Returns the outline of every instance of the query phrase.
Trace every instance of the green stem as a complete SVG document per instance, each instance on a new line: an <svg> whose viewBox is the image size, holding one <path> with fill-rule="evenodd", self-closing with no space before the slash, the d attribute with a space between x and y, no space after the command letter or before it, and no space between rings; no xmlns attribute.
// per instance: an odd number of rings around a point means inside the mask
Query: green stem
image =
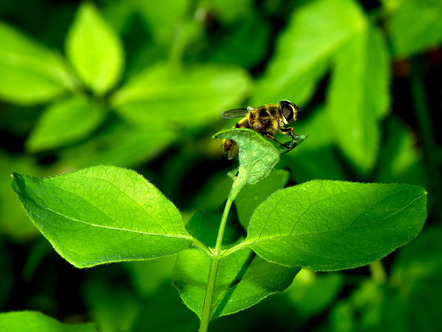
<svg viewBox="0 0 442 332"><path fill-rule="evenodd" d="M220 261L222 258L222 249L221 249L223 238L229 212L232 204L237 195L247 182L247 175L242 176L241 171L237 177L236 177L229 194L225 206L218 232L215 248L211 259L212 259L207 282L206 291L203 307L199 332L207 332L211 317L213 297L216 281L217 273Z"/></svg>
<svg viewBox="0 0 442 332"><path fill-rule="evenodd" d="M225 206L220 225L216 242L216 244L210 267L207 284L206 291L202 313L200 327L199 332L207 332L210 321L214 289L215 289L216 279L217 272L221 258L221 248L223 237L228 215L234 198L232 199L231 195L229 195Z"/></svg>

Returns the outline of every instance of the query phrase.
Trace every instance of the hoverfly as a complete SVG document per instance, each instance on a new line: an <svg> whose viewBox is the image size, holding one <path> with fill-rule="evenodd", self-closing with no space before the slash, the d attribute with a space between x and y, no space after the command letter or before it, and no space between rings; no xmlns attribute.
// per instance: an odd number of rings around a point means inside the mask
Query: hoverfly
<svg viewBox="0 0 442 332"><path fill-rule="evenodd" d="M248 128L256 131L260 133L266 138L268 138L278 143L289 151L296 145L290 147L276 140L273 135L277 132L290 136L293 142L297 141L297 137L293 134L293 128L288 126L288 124L297 120L297 113L301 109L296 105L287 100L283 100L276 104L267 104L263 106L255 108L251 107L228 110L221 115L223 118L232 119L240 117L244 117L232 128ZM239 148L235 142L229 139L224 139L222 147L224 152L228 154L228 159L234 159L238 154Z"/></svg>

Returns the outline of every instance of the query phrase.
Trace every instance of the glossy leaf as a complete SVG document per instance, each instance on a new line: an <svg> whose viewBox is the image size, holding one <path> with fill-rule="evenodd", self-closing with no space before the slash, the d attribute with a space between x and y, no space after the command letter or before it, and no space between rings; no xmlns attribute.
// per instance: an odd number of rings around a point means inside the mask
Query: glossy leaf
<svg viewBox="0 0 442 332"><path fill-rule="evenodd" d="M101 95L113 88L120 78L124 62L123 50L120 39L110 27L103 19L94 5L89 2L84 2L80 7L68 35L66 42L66 52L69 59L77 73L84 83L97 95Z"/></svg>
<svg viewBox="0 0 442 332"><path fill-rule="evenodd" d="M388 23L393 46L394 55L398 57L405 57L430 48L437 47L442 41L442 2L435 0L405 0L400 2L397 10L391 17Z"/></svg>
<svg viewBox="0 0 442 332"><path fill-rule="evenodd" d="M23 175L14 174L13 188L17 193L29 216L36 226L51 243L60 255L77 267L88 267L112 262L149 259L176 253L189 246L191 239L184 227L180 213L174 205L168 200L151 184L135 172L115 167L97 166L50 178L35 178Z"/></svg>
<svg viewBox="0 0 442 332"><path fill-rule="evenodd" d="M363 31L355 35L341 51L336 56L336 62L329 88L327 110L333 126L333 138L344 153L362 174L366 174L374 166L379 149L380 139L380 121L386 114L389 101L388 86L389 75L388 52L386 44L380 30L369 26Z"/></svg>
<svg viewBox="0 0 442 332"><path fill-rule="evenodd" d="M3 22L0 22L0 38L1 42L0 53L0 98L14 103L27 104L39 103L49 101L61 95L74 86L74 80L66 68L65 64L62 59L58 54L26 36L11 26Z"/></svg>
<svg viewBox="0 0 442 332"><path fill-rule="evenodd" d="M79 140L87 137L87 135L99 125L104 115L104 110L100 107L92 102L81 96L75 96L68 99L63 100L49 106L43 113L27 142L28 149L34 152L59 147Z"/></svg>
<svg viewBox="0 0 442 332"><path fill-rule="evenodd" d="M288 287L300 268L290 268L268 262L256 256L249 249L239 251L221 260L217 275L212 308L212 318L232 314L250 307L259 302L264 298L276 292L281 291ZM202 311L207 281L210 265L210 259L198 250L186 250L179 254L172 278L175 286L179 291L181 297L188 307L200 317Z"/></svg>
<svg viewBox="0 0 442 332"><path fill-rule="evenodd" d="M142 123L152 125L157 123L178 124L186 126L196 126L204 124L209 120L219 119L220 114L224 111L237 105L250 89L250 80L245 71L235 68L216 66L198 66L193 68L179 69L166 65L158 65L144 71L132 79L117 92L112 100L112 104L123 117L134 123Z"/></svg>
<svg viewBox="0 0 442 332"><path fill-rule="evenodd" d="M264 201L269 195L275 191L284 187L288 180L289 176L289 172L284 170L274 170L265 178L259 182L251 186L247 186L243 188L234 201L238 215L239 220L244 229L247 229L251 215L258 205Z"/></svg>
<svg viewBox="0 0 442 332"><path fill-rule="evenodd" d="M264 259L281 264L292 266L299 266L315 270L325 271L340 270L366 265L383 257L408 242L418 234L423 226L426 216L426 191L421 187L410 185L388 184L367 184L317 180L277 191L273 194L257 208L251 218L245 243Z"/></svg>
<svg viewBox="0 0 442 332"><path fill-rule="evenodd" d="M15 332L19 331L24 332L42 331L49 332L58 332L62 331L69 332L96 332L97 330L94 324L90 323L84 324L64 324L39 312L31 311L18 311L14 312L0 313L0 330L3 332Z"/></svg>
<svg viewBox="0 0 442 332"><path fill-rule="evenodd" d="M265 178L272 170L279 160L279 153L272 143L266 139L260 134L250 129L243 128L227 129L217 133L212 137L217 138L232 139L239 147L239 162L238 177L242 177L247 184L253 184Z"/></svg>
<svg viewBox="0 0 442 332"><path fill-rule="evenodd" d="M291 100L297 104L303 104L310 98L318 81L325 73L331 57L340 49L351 36L361 29L365 22L362 12L355 2L350 0L318 0L309 2L298 10L290 19L289 25L281 34L278 40L275 53L264 75L257 85L251 104L256 106L285 99Z"/></svg>

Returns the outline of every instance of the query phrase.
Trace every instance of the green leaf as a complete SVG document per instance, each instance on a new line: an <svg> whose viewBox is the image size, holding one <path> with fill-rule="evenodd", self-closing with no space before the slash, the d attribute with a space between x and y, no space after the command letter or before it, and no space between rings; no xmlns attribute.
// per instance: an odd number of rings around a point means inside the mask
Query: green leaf
<svg viewBox="0 0 442 332"><path fill-rule="evenodd" d="M73 88L75 81L67 70L63 59L55 52L48 49L44 46L24 35L14 28L3 22L0 22L0 38L1 42L0 53L0 98L14 103L25 104L31 104L49 101L59 96L64 93L69 89Z"/></svg>
<svg viewBox="0 0 442 332"><path fill-rule="evenodd" d="M387 46L380 30L369 26L365 30L354 36L342 50L337 54L335 67L332 76L328 94L327 110L333 126L333 135L340 148L361 173L365 174L374 167L378 153L380 137L380 120L387 114L389 90L388 86L389 78L389 63Z"/></svg>
<svg viewBox="0 0 442 332"><path fill-rule="evenodd" d="M222 259L219 265L213 299L212 318L235 313L253 306L264 298L276 292L281 291L288 287L300 268L290 268L268 262L256 256L249 250L241 250ZM201 317L210 265L210 259L198 250L185 250L178 255L172 279L186 305L200 317Z"/></svg>
<svg viewBox="0 0 442 332"><path fill-rule="evenodd" d="M363 27L365 23L363 13L353 0L317 0L308 2L305 6L299 8L290 19L288 27L281 34L278 40L275 53L264 75L257 85L251 105L259 105L283 99L289 99L299 104L305 103L313 93L317 82L325 73L330 59L342 46L353 35Z"/></svg>
<svg viewBox="0 0 442 332"><path fill-rule="evenodd" d="M104 263L155 258L176 253L189 246L191 239L184 227L180 213L174 205L168 200L151 184L135 172L121 168L101 166L97 166L54 177L44 178L35 178L15 173L12 185L31 219L60 255L77 267L89 267Z"/></svg>
<svg viewBox="0 0 442 332"><path fill-rule="evenodd" d="M417 236L423 226L426 216L426 191L421 187L410 185L388 184L366 184L346 182L316 180L275 192L254 211L248 229L248 236L243 244L248 246L263 258L276 263L292 266L299 266L315 270L325 271L340 270L366 265L383 257Z"/></svg>
<svg viewBox="0 0 442 332"><path fill-rule="evenodd" d="M265 178L259 182L251 186L247 186L243 188L234 201L238 215L239 220L244 229L247 229L251 215L258 205L264 201L269 195L275 191L284 187L288 180L289 176L289 172L285 170L274 170Z"/></svg>
<svg viewBox="0 0 442 332"><path fill-rule="evenodd" d="M437 0L401 0L397 11L391 17L389 22L389 29L392 41L394 56L399 57L405 57L438 46L442 41L442 3Z"/></svg>
<svg viewBox="0 0 442 332"><path fill-rule="evenodd" d="M0 313L0 330L3 332L32 332L36 331L55 332L96 332L97 330L94 324L90 323L84 324L63 324L54 319L47 316L39 312L29 311L15 311L17 312Z"/></svg>
<svg viewBox="0 0 442 332"><path fill-rule="evenodd" d="M218 119L222 112L238 104L250 89L250 79L246 72L241 69L221 66L198 66L193 68L179 69L166 65L161 64L151 68L147 69L132 79L115 94L112 100L112 104L123 117L134 123L143 123L151 125L159 122L171 124L177 123L186 126L193 126L204 125L210 120Z"/></svg>
<svg viewBox="0 0 442 332"><path fill-rule="evenodd" d="M75 96L58 102L48 107L43 113L27 142L28 149L33 152L55 148L72 143L87 137L101 122L104 115L104 111L100 106L81 96Z"/></svg>
<svg viewBox="0 0 442 332"><path fill-rule="evenodd" d="M85 2L80 7L67 37L66 44L66 53L75 70L84 83L97 95L102 95L114 87L119 80L123 69L124 61L123 49L119 38L106 22L105 22L96 8L91 2Z"/></svg>
<svg viewBox="0 0 442 332"><path fill-rule="evenodd" d="M213 137L233 140L239 146L239 166L237 178L242 178L245 184L252 184L256 183L264 178L268 175L279 160L279 153L272 143L266 139L260 134L250 129L242 128L236 128L234 129L229 129L218 132Z"/></svg>

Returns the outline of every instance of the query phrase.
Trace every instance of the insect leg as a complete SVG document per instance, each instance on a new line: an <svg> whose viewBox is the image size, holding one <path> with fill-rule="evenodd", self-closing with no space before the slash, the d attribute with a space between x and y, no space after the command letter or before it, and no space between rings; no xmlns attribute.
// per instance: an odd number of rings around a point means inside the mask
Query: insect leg
<svg viewBox="0 0 442 332"><path fill-rule="evenodd" d="M271 139L276 142L282 146L287 149L291 149L289 147L275 139L270 133L266 133L265 132L264 137Z"/></svg>

